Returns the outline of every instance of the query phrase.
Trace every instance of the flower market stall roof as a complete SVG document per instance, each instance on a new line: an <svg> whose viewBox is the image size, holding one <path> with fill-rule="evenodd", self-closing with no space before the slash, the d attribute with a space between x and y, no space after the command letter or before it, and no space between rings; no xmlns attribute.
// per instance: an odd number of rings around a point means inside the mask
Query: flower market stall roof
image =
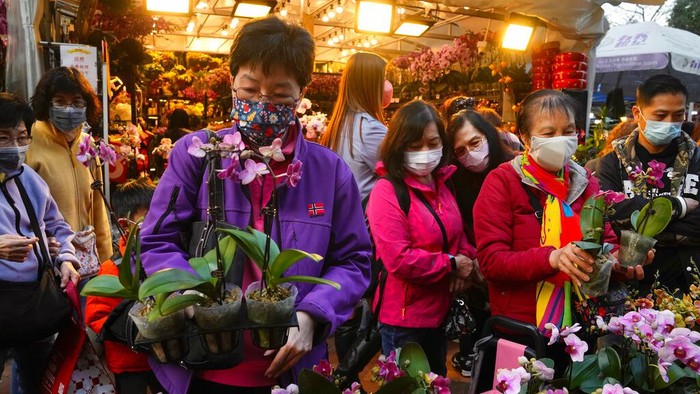
<svg viewBox="0 0 700 394"><path fill-rule="evenodd" d="M431 1L397 0L395 10L401 10L405 16L429 16L437 21L422 37L410 37L394 35L369 35L355 32L355 0L280 0L275 10L279 14L283 6L287 18L297 21L312 31L316 40L318 61L343 61L343 49L360 48L391 57L409 52L422 47L438 48L466 32L499 31L508 15L513 12L538 17L543 27L536 32L536 38L542 41L565 38L580 43L577 49L587 49L605 34L607 26L600 0L536 0L524 1L502 0L463 0ZM195 51L225 54L229 52L234 31L246 20L234 21L231 16L236 0L209 0L192 3L199 5L192 16L160 16L173 24L173 29L153 36L145 42L151 49L177 51ZM665 0L631 0L627 3L662 5ZM339 4L343 11L328 19L322 16L329 10L336 10Z"/></svg>

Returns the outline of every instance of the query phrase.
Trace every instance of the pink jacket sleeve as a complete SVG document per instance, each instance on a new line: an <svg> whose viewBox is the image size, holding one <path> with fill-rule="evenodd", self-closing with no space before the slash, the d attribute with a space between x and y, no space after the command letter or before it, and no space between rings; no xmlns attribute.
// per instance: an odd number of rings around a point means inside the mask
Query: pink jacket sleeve
<svg viewBox="0 0 700 394"><path fill-rule="evenodd" d="M388 272L403 280L410 280L416 283L434 283L439 281L451 272L450 256L441 252L432 252L414 247L409 230L410 223L400 207L393 187L387 179L379 179L372 190L366 213L370 224L370 229L377 252ZM460 240L460 250L466 242L466 237L462 234L465 240Z"/></svg>

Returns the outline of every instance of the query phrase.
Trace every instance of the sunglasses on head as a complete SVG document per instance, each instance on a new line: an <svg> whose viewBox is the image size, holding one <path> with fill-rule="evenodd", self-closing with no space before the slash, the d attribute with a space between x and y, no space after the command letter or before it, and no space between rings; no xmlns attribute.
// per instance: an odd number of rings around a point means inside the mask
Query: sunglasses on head
<svg viewBox="0 0 700 394"><path fill-rule="evenodd" d="M460 111L465 109L474 110L475 103L475 99L472 97L461 97L452 101L449 106L448 111L448 118Z"/></svg>

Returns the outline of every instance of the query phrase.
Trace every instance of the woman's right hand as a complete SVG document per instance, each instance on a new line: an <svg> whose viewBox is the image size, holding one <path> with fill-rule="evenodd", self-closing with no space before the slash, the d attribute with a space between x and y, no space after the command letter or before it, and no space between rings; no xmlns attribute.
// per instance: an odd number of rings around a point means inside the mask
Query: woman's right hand
<svg viewBox="0 0 700 394"><path fill-rule="evenodd" d="M573 243L569 243L563 247L552 252L549 257L549 262L552 267L570 276L579 287L582 283L591 280L587 274L593 271L593 266L594 258Z"/></svg>
<svg viewBox="0 0 700 394"><path fill-rule="evenodd" d="M32 249L33 244L39 241L37 237L29 238L14 234L4 234L0 236L0 259L2 259L20 263L25 261Z"/></svg>
<svg viewBox="0 0 700 394"><path fill-rule="evenodd" d="M463 279L469 279L472 274L474 270L474 261L468 257L460 254L455 256L457 270L453 272L458 278Z"/></svg>

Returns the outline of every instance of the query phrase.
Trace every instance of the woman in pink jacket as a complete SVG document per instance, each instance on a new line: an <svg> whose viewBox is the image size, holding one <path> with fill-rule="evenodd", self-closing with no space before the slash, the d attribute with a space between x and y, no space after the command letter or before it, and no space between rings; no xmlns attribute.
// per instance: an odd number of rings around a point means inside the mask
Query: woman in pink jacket
<svg viewBox="0 0 700 394"><path fill-rule="evenodd" d="M447 165L451 151L440 116L433 106L422 101L413 101L400 108L393 117L380 152L382 162L378 163L377 172L381 176L371 193L367 209L367 215L377 254L386 269L386 282L378 287L375 297L375 309L379 307L383 353L387 354L408 342L416 342L424 348L433 373L446 375L446 340L441 327L448 311L452 292L461 290L468 285L474 266L475 249L467 242L456 201L445 182L455 170L455 166Z"/></svg>

